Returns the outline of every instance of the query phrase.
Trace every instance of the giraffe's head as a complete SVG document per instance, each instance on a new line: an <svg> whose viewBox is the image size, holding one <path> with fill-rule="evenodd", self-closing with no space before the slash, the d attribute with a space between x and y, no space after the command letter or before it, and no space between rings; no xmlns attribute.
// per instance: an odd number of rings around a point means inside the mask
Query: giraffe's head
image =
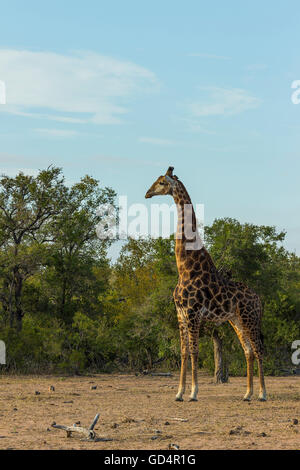
<svg viewBox="0 0 300 470"><path fill-rule="evenodd" d="M173 176L173 172L174 168L173 167L169 167L165 175L159 176L159 177L152 185L147 192L145 196L145 198L150 198L154 196L161 195L172 195L173 189L177 181L177 177Z"/></svg>

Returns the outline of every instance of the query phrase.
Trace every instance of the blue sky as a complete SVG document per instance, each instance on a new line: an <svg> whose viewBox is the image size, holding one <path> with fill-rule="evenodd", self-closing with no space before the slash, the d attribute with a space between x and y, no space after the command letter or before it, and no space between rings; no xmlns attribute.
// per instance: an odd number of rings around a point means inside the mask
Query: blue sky
<svg viewBox="0 0 300 470"><path fill-rule="evenodd" d="M90 174L106 186L111 186L121 195L128 195L129 202L145 202L144 194L153 181L171 164L189 191L194 203L205 203L205 222L210 223L217 217L232 217L244 222L273 225L287 231L286 247L300 254L299 187L300 161L299 156L300 106L292 103L292 81L300 79L299 26L300 3L295 1L192 1L91 1L11 1L1 5L0 52L0 79L6 83L6 105L0 105L0 170L11 175L20 169L30 172L54 164L62 167L68 181L75 181L85 174Z"/></svg>

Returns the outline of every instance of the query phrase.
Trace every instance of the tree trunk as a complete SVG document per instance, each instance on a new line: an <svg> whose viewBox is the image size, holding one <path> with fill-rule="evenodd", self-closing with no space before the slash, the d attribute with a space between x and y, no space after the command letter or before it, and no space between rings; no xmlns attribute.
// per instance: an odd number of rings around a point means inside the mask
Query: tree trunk
<svg viewBox="0 0 300 470"><path fill-rule="evenodd" d="M14 281L12 278L9 288L9 295L8 306L9 314L10 328L13 328L14 320L13 300L13 293Z"/></svg>
<svg viewBox="0 0 300 470"><path fill-rule="evenodd" d="M13 328L14 324L14 312L12 309L10 312L10 316L9 319L10 317L9 325L10 323L10 328Z"/></svg>
<svg viewBox="0 0 300 470"><path fill-rule="evenodd" d="M15 279L15 310L16 328L19 333L22 329L22 319L24 314L23 311L21 301L22 295L23 281L22 277L18 272Z"/></svg>
<svg viewBox="0 0 300 470"><path fill-rule="evenodd" d="M4 326L6 326L8 321L10 318L10 308L9 289L9 283L7 279L4 279L3 284L3 289L0 294L0 301L2 305L3 311L3 322Z"/></svg>
<svg viewBox="0 0 300 470"><path fill-rule="evenodd" d="M214 375L215 383L217 384L224 383L228 381L228 375L225 369L223 358L223 354L222 341L218 334L219 333L215 330L213 333L212 337L214 346L214 351L215 371Z"/></svg>
<svg viewBox="0 0 300 470"><path fill-rule="evenodd" d="M153 365L152 360L152 356L150 350L146 348L146 353L148 364L147 368L148 367L150 369L152 369Z"/></svg>

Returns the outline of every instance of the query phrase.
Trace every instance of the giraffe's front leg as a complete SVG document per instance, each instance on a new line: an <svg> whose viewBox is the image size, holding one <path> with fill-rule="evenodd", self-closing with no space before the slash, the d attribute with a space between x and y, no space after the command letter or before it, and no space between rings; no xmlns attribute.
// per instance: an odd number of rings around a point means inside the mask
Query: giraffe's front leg
<svg viewBox="0 0 300 470"><path fill-rule="evenodd" d="M190 396L189 401L197 401L198 389L198 379L197 375L198 363L198 352L193 352L195 353L191 353L192 373L192 388Z"/></svg>
<svg viewBox="0 0 300 470"><path fill-rule="evenodd" d="M178 317L179 321L180 336L181 346L181 365L180 380L179 385L178 392L176 396L176 401L183 401L183 395L185 391L187 366L189 356L189 352L188 337L187 328L185 322L182 318Z"/></svg>
<svg viewBox="0 0 300 470"><path fill-rule="evenodd" d="M183 401L183 396L185 391L186 381L186 375L188 359L189 355L188 356L188 351L185 351L181 353L181 366L180 379L178 391L176 397L176 401Z"/></svg>
<svg viewBox="0 0 300 470"><path fill-rule="evenodd" d="M194 330L189 331L189 347L191 356L192 372L192 387L189 401L197 401L198 387L198 366L199 344L199 328L198 326L193 329Z"/></svg>

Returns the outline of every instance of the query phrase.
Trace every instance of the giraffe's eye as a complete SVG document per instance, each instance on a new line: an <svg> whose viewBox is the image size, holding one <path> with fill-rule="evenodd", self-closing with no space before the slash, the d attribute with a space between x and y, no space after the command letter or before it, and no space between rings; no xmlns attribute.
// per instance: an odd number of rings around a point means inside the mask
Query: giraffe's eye
<svg viewBox="0 0 300 470"><path fill-rule="evenodd" d="M165 183L163 182L159 182L160 185L165 185Z"/></svg>

